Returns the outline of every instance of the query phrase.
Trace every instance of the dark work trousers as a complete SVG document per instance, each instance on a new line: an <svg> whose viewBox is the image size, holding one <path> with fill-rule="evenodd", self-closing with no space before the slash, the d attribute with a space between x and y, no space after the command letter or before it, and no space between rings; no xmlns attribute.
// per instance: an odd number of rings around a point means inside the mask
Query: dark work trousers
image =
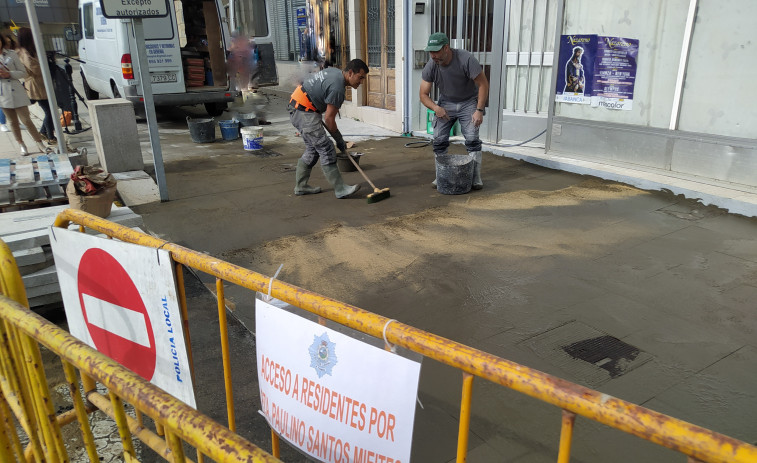
<svg viewBox="0 0 757 463"><path fill-rule="evenodd" d="M322 123L322 114L315 112L307 112L295 109L292 105L289 105L290 120L293 126L300 132L302 140L305 144L305 150L301 158L305 164L311 168L316 164L319 158L323 166L336 163L337 157L336 150L334 144L325 129Z"/></svg>
<svg viewBox="0 0 757 463"><path fill-rule="evenodd" d="M42 108L45 115L41 126L39 130L40 133L49 139L55 138L55 131L54 126L52 120L52 116L51 111L48 100L32 100L30 101L35 102Z"/></svg>
<svg viewBox="0 0 757 463"><path fill-rule="evenodd" d="M433 124L434 133L433 144L433 150L435 154L446 154L449 144L449 137L450 131L456 121L459 121L461 132L465 139L465 145L468 153L481 151L481 141L479 137L479 128L474 125L472 116L477 107L477 97L461 102L452 102L446 101L442 95L439 100L438 105L445 109L449 118L445 119L435 117Z"/></svg>

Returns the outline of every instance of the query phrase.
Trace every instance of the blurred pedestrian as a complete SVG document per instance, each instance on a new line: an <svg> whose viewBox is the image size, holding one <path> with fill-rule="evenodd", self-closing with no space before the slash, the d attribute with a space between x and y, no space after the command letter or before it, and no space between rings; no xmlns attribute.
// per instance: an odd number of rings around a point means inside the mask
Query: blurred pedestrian
<svg viewBox="0 0 757 463"><path fill-rule="evenodd" d="M0 104L15 139L19 146L20 154L28 156L29 152L23 140L19 123L19 119L24 123L41 152L45 152L47 148L42 142L41 136L30 119L28 105L31 103L20 80L28 76L26 69L15 51L6 48L6 43L4 39L0 44Z"/></svg>
<svg viewBox="0 0 757 463"><path fill-rule="evenodd" d="M253 49L249 40L244 36L238 33L234 33L232 37L232 43L229 55L227 61L228 74L233 77L236 85L236 90L243 91L249 90L252 65Z"/></svg>
<svg viewBox="0 0 757 463"><path fill-rule="evenodd" d="M44 113L44 119L40 131L42 137L48 141L48 144L57 144L51 111L48 100L41 69L40 60L38 59L31 29L24 27L18 30L18 49L16 50L29 75L24 81L24 85L31 102L36 103L41 107ZM47 59L44 64L47 65Z"/></svg>
<svg viewBox="0 0 757 463"><path fill-rule="evenodd" d="M17 47L16 42L11 34L4 34L2 37L3 44L7 49L11 50L15 50Z"/></svg>

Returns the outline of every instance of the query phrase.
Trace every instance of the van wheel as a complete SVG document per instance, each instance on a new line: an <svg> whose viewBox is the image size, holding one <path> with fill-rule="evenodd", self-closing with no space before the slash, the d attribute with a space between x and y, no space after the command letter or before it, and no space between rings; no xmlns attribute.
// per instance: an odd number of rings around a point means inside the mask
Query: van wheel
<svg viewBox="0 0 757 463"><path fill-rule="evenodd" d="M115 84L116 83L111 83L111 85L113 96L114 99L119 98L121 98L121 96Z"/></svg>
<svg viewBox="0 0 757 463"><path fill-rule="evenodd" d="M81 72L82 82L85 95L88 101L89 100L95 100L99 99L99 93L95 91L90 88L86 79L83 72Z"/></svg>
<svg viewBox="0 0 757 463"><path fill-rule="evenodd" d="M204 103L204 106L208 114L213 117L220 116L227 108L227 103L223 102L218 103Z"/></svg>

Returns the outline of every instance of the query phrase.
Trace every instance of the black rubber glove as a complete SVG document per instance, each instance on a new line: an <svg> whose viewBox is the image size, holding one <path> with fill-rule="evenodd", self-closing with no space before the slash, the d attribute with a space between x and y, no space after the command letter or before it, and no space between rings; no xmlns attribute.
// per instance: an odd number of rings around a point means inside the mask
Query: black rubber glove
<svg viewBox="0 0 757 463"><path fill-rule="evenodd" d="M341 134L337 129L335 132L331 133L331 134L335 141L337 147L343 154L346 153L347 147L345 142Z"/></svg>
<svg viewBox="0 0 757 463"><path fill-rule="evenodd" d="M347 148L346 144L342 138L341 140L337 141L336 145L342 154L346 154Z"/></svg>

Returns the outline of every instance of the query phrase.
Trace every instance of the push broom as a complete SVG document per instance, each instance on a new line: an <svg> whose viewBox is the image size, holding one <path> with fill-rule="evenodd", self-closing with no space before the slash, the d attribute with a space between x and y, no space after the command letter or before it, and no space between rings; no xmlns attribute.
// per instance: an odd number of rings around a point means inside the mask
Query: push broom
<svg viewBox="0 0 757 463"><path fill-rule="evenodd" d="M348 153L347 156L352 163L360 173L363 177L370 185L374 189L373 193L367 194L367 203L375 203L390 197L390 189L388 188L380 189L376 187L366 175L355 160L354 160L352 155Z"/></svg>

